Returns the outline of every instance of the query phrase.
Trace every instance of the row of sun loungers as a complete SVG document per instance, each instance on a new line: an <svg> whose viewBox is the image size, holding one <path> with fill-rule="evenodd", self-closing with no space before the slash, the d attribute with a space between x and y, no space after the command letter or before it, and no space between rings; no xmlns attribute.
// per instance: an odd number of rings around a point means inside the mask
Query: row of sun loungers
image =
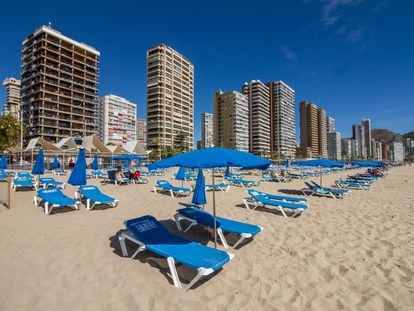
<svg viewBox="0 0 414 311"><path fill-rule="evenodd" d="M118 200L102 193L97 186L90 185L85 186L80 186L78 192L75 193L75 198L71 198L67 196L58 188L53 188L39 189L34 197L34 204L38 206L43 203L45 214L48 215L51 213L54 208L63 207L70 207L78 211L81 200L85 202L87 210L91 210L97 205L106 205L116 207L118 203Z"/></svg>
<svg viewBox="0 0 414 311"><path fill-rule="evenodd" d="M232 259L234 255L226 251L219 250L178 236L171 233L156 219L152 216L149 215L129 220L125 222L126 230L119 234L118 238L123 256L128 256L128 252L126 244L126 240L138 245L138 249L132 254L131 258L133 258L142 251L147 250L166 258L174 286L185 291L191 288L198 280L219 270ZM216 217L216 223L217 233L223 245L226 249L231 248L237 248L241 243L247 239L251 239L263 230L260 226L237 221L221 217ZM189 223L184 233L194 226L199 225L210 229L214 229L214 219L212 214L192 206L177 210L174 216L175 222L178 230L183 231L181 222L185 221ZM176 268L176 263L182 264L198 271L196 275L187 285L182 284ZM237 240L231 247L225 236L227 234L238 236Z"/></svg>

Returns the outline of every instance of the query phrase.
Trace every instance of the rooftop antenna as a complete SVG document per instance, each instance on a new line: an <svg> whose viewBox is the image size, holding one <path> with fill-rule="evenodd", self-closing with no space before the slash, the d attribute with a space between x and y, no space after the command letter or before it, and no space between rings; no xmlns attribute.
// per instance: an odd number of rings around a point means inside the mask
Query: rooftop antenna
<svg viewBox="0 0 414 311"><path fill-rule="evenodd" d="M51 28L52 24L49 20L48 25L48 27Z"/></svg>

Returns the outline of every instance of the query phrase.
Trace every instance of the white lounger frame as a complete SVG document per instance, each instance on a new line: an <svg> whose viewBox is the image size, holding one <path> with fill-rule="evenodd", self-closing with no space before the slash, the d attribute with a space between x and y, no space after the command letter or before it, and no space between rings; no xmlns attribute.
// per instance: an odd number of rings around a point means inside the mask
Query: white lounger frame
<svg viewBox="0 0 414 311"><path fill-rule="evenodd" d="M199 223L195 220L187 217L177 212L174 216L175 221L177 228L180 232L182 232L186 233L188 230ZM240 237L233 246L230 246L227 242L225 238L224 234L221 228L217 228L217 234L219 237L225 249L231 248L235 249L239 245L246 239L254 237L253 236L253 235L249 233L244 233L240 234ZM183 231L180 221L182 220L186 220L190 222L189 226ZM204 227L209 230L213 230L215 229L208 227ZM263 231L263 227L260 227L262 231Z"/></svg>
<svg viewBox="0 0 414 311"><path fill-rule="evenodd" d="M293 214L289 217L293 218L296 216L301 214L305 209L298 208L296 209L290 209L290 208L277 205L267 205L273 207L274 207L280 211L285 218L289 218L285 212L284 209L289 209L293 211ZM253 198L249 197L250 198L244 198L243 200L244 206L245 204L246 209L251 209L255 210L257 207L266 205L259 201L258 201ZM253 203L254 207L251 207L249 203ZM281 201L284 202L289 203L285 200ZM277 203L277 201L274 202Z"/></svg>
<svg viewBox="0 0 414 311"><path fill-rule="evenodd" d="M204 268L202 267L197 269L198 273L190 282L190 283L184 286L181 282L179 278L177 270L176 271L175 261L173 257L170 256L166 258L167 260L172 279L175 287L186 291L192 287L201 277L209 275L215 271L210 268ZM125 240L128 240L139 245L138 249L134 252L130 258L134 258L138 254L146 249L145 245L137 239L127 230L119 234L118 238L120 243L122 254L124 257L128 257L128 252L126 246ZM228 253L230 257L230 261L235 255Z"/></svg>
<svg viewBox="0 0 414 311"><path fill-rule="evenodd" d="M176 197L174 196L174 192L176 196L180 194L184 195L185 196L189 195L192 192L190 191L185 191L181 190L175 191L171 189L165 189L159 186L153 186L153 190L156 195L159 192L169 192L172 198Z"/></svg>
<svg viewBox="0 0 414 311"><path fill-rule="evenodd" d="M86 199L86 209L88 210L92 210L95 206L96 205L100 205L102 204L109 205L113 207L117 207L119 200L117 199L113 200L115 201L111 203L103 203L99 201L93 201L93 203L91 206L91 199L87 198L89 199ZM75 198L78 199L82 199L82 195L77 191L75 193Z"/></svg>
<svg viewBox="0 0 414 311"><path fill-rule="evenodd" d="M49 202L45 201L47 202L44 202L45 212L46 215L50 215L54 207L61 207L61 205L57 204L49 205ZM37 195L35 195L33 201L34 199L34 204L35 206L39 206L42 201L40 197ZM79 206L80 202L78 200L75 204L71 205L66 205L76 210L79 210Z"/></svg>
<svg viewBox="0 0 414 311"><path fill-rule="evenodd" d="M221 186L220 187L216 186L218 187L212 187L211 185L209 186L205 186L205 191L213 190L214 192L217 188L218 189L222 192L228 192L230 189L230 184L226 184L226 187L225 188Z"/></svg>

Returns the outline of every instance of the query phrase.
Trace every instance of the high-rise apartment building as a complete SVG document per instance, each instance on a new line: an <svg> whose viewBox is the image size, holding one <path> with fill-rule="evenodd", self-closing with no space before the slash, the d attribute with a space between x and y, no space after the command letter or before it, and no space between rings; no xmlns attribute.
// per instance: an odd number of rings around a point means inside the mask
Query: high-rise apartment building
<svg viewBox="0 0 414 311"><path fill-rule="evenodd" d="M342 156L341 147L341 136L339 132L330 132L328 133L327 134L327 142L328 158L334 160L341 160L341 154Z"/></svg>
<svg viewBox="0 0 414 311"><path fill-rule="evenodd" d="M319 155L319 148L318 125L318 107L314 104L307 101L302 101L300 104L300 136L301 142L300 144L303 156L308 157L314 157Z"/></svg>
<svg viewBox="0 0 414 311"><path fill-rule="evenodd" d="M365 139L364 143L366 150L366 156L367 158L371 158L373 155L372 151L371 138L371 123L370 119L364 118L362 121L362 125L364 133L364 139Z"/></svg>
<svg viewBox="0 0 414 311"><path fill-rule="evenodd" d="M322 158L327 158L328 155L327 150L327 136L326 127L327 129L326 120L327 122L326 110L321 108L318 108L318 146L319 156L324 157Z"/></svg>
<svg viewBox="0 0 414 311"><path fill-rule="evenodd" d="M249 83L245 83L242 87L242 93L248 98L249 112L249 152L260 155L270 153L270 112L269 89L265 84L258 80L253 80Z"/></svg>
<svg viewBox="0 0 414 311"><path fill-rule="evenodd" d="M10 114L18 120L20 120L20 102L21 104L20 95L21 81L17 79L13 78L7 78L3 80L3 86L5 87L6 95L6 99L5 103L3 107L3 114Z"/></svg>
<svg viewBox="0 0 414 311"><path fill-rule="evenodd" d="M220 147L238 150L248 152L249 150L249 119L248 100L246 96L235 91L224 93L220 91L215 93L214 98L214 145Z"/></svg>
<svg viewBox="0 0 414 311"><path fill-rule="evenodd" d="M382 142L378 141L376 141L373 139L371 140L372 158L373 160L382 161Z"/></svg>
<svg viewBox="0 0 414 311"><path fill-rule="evenodd" d="M296 139L295 116L295 92L292 88L282 81L274 81L276 82L267 83L269 90L270 112L270 146L271 152L285 158L291 159L296 157Z"/></svg>
<svg viewBox="0 0 414 311"><path fill-rule="evenodd" d="M209 113L203 113L201 122L202 125L201 134L202 132L201 147L197 149L213 147L214 143L213 130L214 130L213 121L213 114Z"/></svg>
<svg viewBox="0 0 414 311"><path fill-rule="evenodd" d="M331 117L328 116L327 119L327 133L334 132L335 132L336 128L335 130L335 119Z"/></svg>
<svg viewBox="0 0 414 311"><path fill-rule="evenodd" d="M389 158L391 162L403 162L404 160L404 151L403 144L402 142L398 142L394 141L390 143L389 152Z"/></svg>
<svg viewBox="0 0 414 311"><path fill-rule="evenodd" d="M127 142L136 139L136 113L137 109L136 104L133 103L124 98L114 95L106 95L99 99L98 121L99 137L105 144L122 145Z"/></svg>
<svg viewBox="0 0 414 311"><path fill-rule="evenodd" d="M146 142L147 134L147 126L146 119L142 118L137 118L136 121L136 140L144 146L148 145L147 144Z"/></svg>
<svg viewBox="0 0 414 311"><path fill-rule="evenodd" d="M300 104L300 116L301 144L301 148L303 156L308 157L320 157L327 158L327 135L326 128L327 130L326 119L326 111L323 109L318 107L314 104L307 101L302 101Z"/></svg>
<svg viewBox="0 0 414 311"><path fill-rule="evenodd" d="M353 139L357 141L358 148L357 151L357 158L360 158L365 159L366 157L365 135L365 131L363 125L354 124L352 127Z"/></svg>
<svg viewBox="0 0 414 311"><path fill-rule="evenodd" d="M24 40L22 44L21 69L21 108L23 112L23 121L29 130L27 138L40 137L52 142L58 142L62 137L72 136L76 137L97 134L97 105L98 79L99 71L98 67L100 54L96 49L67 37L48 26L42 26Z"/></svg>
<svg viewBox="0 0 414 311"><path fill-rule="evenodd" d="M188 59L170 47L163 45L158 45L151 48L147 51L147 146L152 149L185 147L183 148L191 151L194 147L194 66ZM184 141L184 146L177 146Z"/></svg>

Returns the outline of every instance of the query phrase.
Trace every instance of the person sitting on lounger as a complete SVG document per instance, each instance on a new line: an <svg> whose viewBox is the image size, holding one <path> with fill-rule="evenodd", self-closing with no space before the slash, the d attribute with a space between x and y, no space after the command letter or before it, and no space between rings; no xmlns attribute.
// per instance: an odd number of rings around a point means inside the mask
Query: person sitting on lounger
<svg viewBox="0 0 414 311"><path fill-rule="evenodd" d="M115 173L115 179L125 179L126 177L122 171L122 169L120 165L119 167L118 165L117 170Z"/></svg>

